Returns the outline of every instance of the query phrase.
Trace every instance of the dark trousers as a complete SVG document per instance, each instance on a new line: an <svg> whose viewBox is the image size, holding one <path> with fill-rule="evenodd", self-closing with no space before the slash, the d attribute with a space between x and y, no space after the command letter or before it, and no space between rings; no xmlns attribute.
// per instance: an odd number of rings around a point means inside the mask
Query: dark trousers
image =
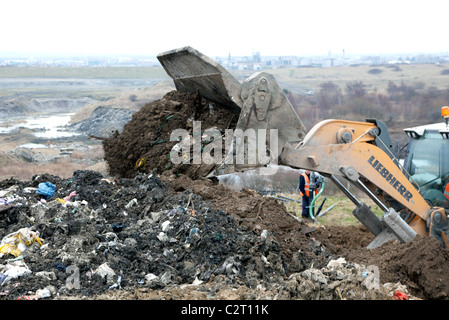
<svg viewBox="0 0 449 320"><path fill-rule="evenodd" d="M303 218L310 217L310 205L312 201L313 198L309 196L310 197L304 196L302 198L302 216ZM312 215L314 215L314 207L312 210Z"/></svg>
<svg viewBox="0 0 449 320"><path fill-rule="evenodd" d="M309 217L309 213L310 197L304 196L302 198L302 217L305 218Z"/></svg>

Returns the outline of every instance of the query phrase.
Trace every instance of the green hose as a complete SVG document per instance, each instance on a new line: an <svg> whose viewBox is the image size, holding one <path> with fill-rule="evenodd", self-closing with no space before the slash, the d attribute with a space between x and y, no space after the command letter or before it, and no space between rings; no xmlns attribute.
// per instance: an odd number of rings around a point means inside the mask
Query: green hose
<svg viewBox="0 0 449 320"><path fill-rule="evenodd" d="M313 199L309 207L309 214L310 218L317 222L319 221L314 217L313 212L314 202L315 204L316 199L320 196L324 189L325 184L325 180L323 177L322 181L322 185L319 192Z"/></svg>

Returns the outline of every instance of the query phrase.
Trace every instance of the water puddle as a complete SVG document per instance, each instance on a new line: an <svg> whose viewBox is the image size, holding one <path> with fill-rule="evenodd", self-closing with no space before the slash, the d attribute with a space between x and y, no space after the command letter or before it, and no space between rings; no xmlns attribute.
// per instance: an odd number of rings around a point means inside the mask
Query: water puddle
<svg viewBox="0 0 449 320"><path fill-rule="evenodd" d="M78 136L80 134L66 130L66 126L69 122L73 113L65 113L63 114L47 114L16 118L0 121L0 134L7 134L19 130L20 127L33 130L33 134L37 137L51 139Z"/></svg>

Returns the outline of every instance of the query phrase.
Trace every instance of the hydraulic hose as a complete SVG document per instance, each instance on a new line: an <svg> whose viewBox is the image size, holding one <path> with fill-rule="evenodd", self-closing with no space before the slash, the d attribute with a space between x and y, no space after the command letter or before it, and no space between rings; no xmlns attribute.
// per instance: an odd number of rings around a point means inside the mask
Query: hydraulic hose
<svg viewBox="0 0 449 320"><path fill-rule="evenodd" d="M324 189L325 184L325 180L323 177L322 182L322 184L320 190L316 196L314 197L313 198L309 207L309 217L318 223L319 223L317 219L316 218L313 214L313 210L314 204L316 200L322 193Z"/></svg>

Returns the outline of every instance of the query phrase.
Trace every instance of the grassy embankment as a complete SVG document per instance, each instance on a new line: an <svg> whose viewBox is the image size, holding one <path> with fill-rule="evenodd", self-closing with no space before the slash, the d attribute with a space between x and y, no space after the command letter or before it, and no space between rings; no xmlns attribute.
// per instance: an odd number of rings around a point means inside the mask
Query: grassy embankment
<svg viewBox="0 0 449 320"><path fill-rule="evenodd" d="M51 98L57 96L69 95L71 97L89 97L98 100L107 100L119 93L136 89L135 87L121 86L118 81L107 87L93 83L87 83L82 81L89 80L115 80L119 79L132 80L166 80L170 79L161 67L36 67L4 67L0 68L0 79L7 81L17 81L17 85L9 85L0 89L0 97L15 95L15 96L26 95L31 95L35 98ZM23 78L23 81L35 80L34 84L24 86L20 83Z"/></svg>
<svg viewBox="0 0 449 320"><path fill-rule="evenodd" d="M321 217L317 217L318 222L324 226L334 225L347 226L351 226L360 225L360 223L351 212L355 209L355 205L346 196L340 195L328 195L324 194L316 200L315 209L320 206L324 199L326 199L322 208L321 213L329 209L328 211L324 213ZM293 201L284 202L284 203L288 211L300 218L301 218L302 207L301 203ZM365 202L380 219L383 213L380 208L375 205L370 199L365 196L361 196L358 200ZM288 197L301 201L301 198L297 195L288 195Z"/></svg>
<svg viewBox="0 0 449 320"><path fill-rule="evenodd" d="M408 86L419 82L425 87L433 86L439 89L445 89L449 88L449 76L441 72L449 67L449 65L421 64L404 64L395 66L389 65L372 65L343 66L324 68L284 68L267 70L267 72L273 74L278 81L305 86L310 88L317 92L321 89L320 84L331 81L343 89L347 83L361 81L365 84L365 87L368 92L376 90L379 92L386 92L388 86L388 82L391 81L399 85L403 80ZM378 73L369 73L374 69L379 69Z"/></svg>
<svg viewBox="0 0 449 320"><path fill-rule="evenodd" d="M33 78L56 79L78 79L137 79L160 78L166 78L167 76L164 70L159 67L2 67L0 70L0 78Z"/></svg>

